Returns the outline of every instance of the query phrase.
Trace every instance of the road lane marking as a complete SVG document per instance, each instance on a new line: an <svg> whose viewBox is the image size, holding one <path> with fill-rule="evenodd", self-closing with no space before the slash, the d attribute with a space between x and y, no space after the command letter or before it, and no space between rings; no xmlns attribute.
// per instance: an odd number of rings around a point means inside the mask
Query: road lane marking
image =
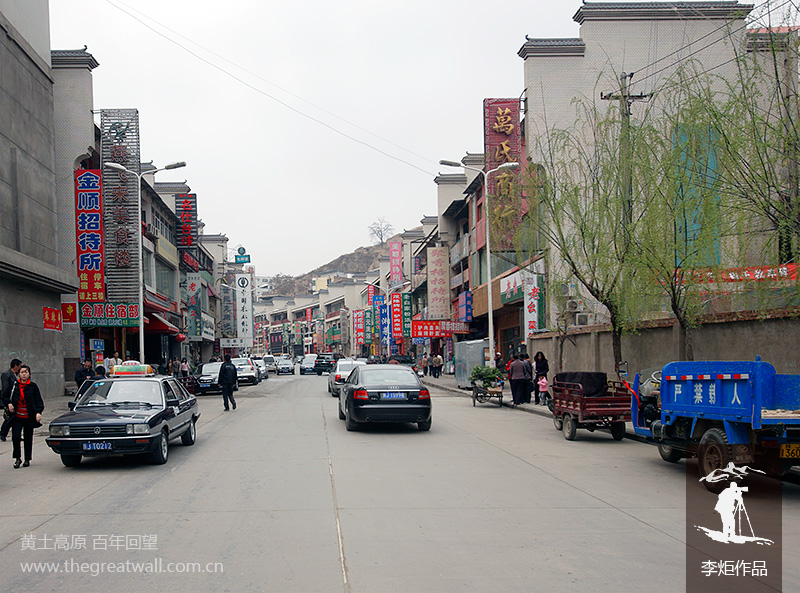
<svg viewBox="0 0 800 593"><path fill-rule="evenodd" d="M322 406L322 411L324 431L327 451L327 456L334 511L339 551L339 557L343 581L343 589L346 593L350 590L347 576L347 570L339 512L338 501L332 465L332 461L328 433L327 417L325 413L324 406Z"/></svg>

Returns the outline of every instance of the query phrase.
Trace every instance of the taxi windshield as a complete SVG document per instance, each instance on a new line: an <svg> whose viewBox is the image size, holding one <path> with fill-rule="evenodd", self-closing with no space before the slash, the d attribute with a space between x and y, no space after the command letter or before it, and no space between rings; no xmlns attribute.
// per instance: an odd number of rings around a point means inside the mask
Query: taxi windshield
<svg viewBox="0 0 800 593"><path fill-rule="evenodd" d="M76 406L112 405L126 403L140 403L161 406L162 400L160 382L151 380L122 380L110 381L99 380L94 382L84 395L77 401Z"/></svg>

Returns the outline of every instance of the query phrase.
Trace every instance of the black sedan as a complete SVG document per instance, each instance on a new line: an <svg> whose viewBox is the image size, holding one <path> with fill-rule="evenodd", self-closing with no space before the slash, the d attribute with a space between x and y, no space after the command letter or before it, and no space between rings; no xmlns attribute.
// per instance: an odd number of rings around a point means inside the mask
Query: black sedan
<svg viewBox="0 0 800 593"><path fill-rule="evenodd" d="M58 417L51 422L46 442L61 458L63 464L68 467L78 466L84 456L127 455L131 454L148 455L152 463L162 464L167 462L170 440L180 437L184 445L193 445L196 439L196 422L200 414L196 399L175 378L155 375L149 366L141 364L141 371L129 365L124 376L112 376L107 379L96 380L76 402L70 402L71 411Z"/></svg>
<svg viewBox="0 0 800 593"><path fill-rule="evenodd" d="M354 367L347 380L340 388L339 409L339 418L345 421L347 431L356 430L361 423L376 422L412 422L417 424L420 431L428 431L431 426L431 400L429 391L421 383L416 373L409 368L401 365L386 364L384 365L359 365Z"/></svg>
<svg viewBox="0 0 800 593"><path fill-rule="evenodd" d="M213 391L221 391L218 381L219 373L222 363L218 362L201 364L196 371L195 376L196 380L195 389L197 393L201 394Z"/></svg>

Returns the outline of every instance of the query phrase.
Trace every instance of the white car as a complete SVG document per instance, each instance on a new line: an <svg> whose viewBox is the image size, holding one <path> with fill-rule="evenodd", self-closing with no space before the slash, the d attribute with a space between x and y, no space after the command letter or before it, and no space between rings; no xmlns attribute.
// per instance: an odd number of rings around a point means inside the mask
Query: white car
<svg viewBox="0 0 800 593"><path fill-rule="evenodd" d="M275 373L277 372L276 363L276 358L272 355L264 355L262 360L265 364L267 371Z"/></svg>
<svg viewBox="0 0 800 593"><path fill-rule="evenodd" d="M334 397L338 397L340 392L341 385L345 383L350 373L356 366L365 365L365 362L351 359L344 358L337 361L333 369L328 376L328 392Z"/></svg>

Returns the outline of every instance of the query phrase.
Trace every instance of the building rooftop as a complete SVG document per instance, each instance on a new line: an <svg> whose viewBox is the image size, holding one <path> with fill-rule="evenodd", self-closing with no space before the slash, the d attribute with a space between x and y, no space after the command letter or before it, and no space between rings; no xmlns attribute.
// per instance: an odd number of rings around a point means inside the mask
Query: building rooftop
<svg viewBox="0 0 800 593"><path fill-rule="evenodd" d="M85 46L81 50L51 50L51 66L55 68L58 67L78 67L83 66L90 70L96 68L99 64L92 54L86 52L87 46Z"/></svg>
<svg viewBox="0 0 800 593"><path fill-rule="evenodd" d="M754 4L743 4L735 0L727 0L712 2L634 2L630 3L614 2L585 2L572 18L581 25L586 21L613 20L695 20L744 18L753 8Z"/></svg>

